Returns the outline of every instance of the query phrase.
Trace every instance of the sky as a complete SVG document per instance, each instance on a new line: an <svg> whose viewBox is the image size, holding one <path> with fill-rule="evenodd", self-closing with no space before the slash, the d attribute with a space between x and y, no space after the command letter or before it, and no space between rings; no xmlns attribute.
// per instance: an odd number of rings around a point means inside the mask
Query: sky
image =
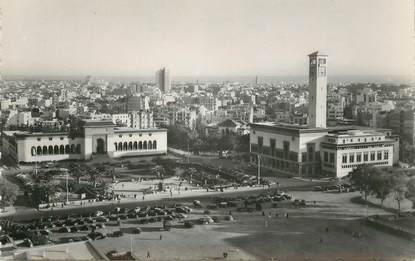
<svg viewBox="0 0 415 261"><path fill-rule="evenodd" d="M308 54L318 49L329 55L329 73L339 75L411 75L414 70L413 11L412 1L404 0L144 0L1 0L3 17L2 46L2 69L4 75L52 75L153 76L156 70L162 66L168 67L172 75L185 76L302 75L307 74Z"/></svg>

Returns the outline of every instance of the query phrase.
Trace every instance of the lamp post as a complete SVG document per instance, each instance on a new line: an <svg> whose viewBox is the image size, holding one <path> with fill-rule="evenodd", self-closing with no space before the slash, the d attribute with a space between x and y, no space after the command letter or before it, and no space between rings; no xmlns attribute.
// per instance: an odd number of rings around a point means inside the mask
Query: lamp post
<svg viewBox="0 0 415 261"><path fill-rule="evenodd" d="M258 159L258 165L257 180L257 184L260 185L260 176L261 168L260 170L261 166L261 157L258 153L257 157Z"/></svg>
<svg viewBox="0 0 415 261"><path fill-rule="evenodd" d="M69 198L68 200L69 195L68 192L69 194L68 190L69 192L68 185L68 176L69 174L67 170L66 177L66 201L67 205L69 202Z"/></svg>

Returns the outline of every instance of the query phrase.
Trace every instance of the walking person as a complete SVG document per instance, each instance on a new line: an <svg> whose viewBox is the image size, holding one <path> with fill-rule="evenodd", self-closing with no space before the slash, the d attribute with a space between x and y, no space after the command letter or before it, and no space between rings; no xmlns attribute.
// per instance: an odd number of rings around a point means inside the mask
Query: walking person
<svg viewBox="0 0 415 261"><path fill-rule="evenodd" d="M150 255L149 249L147 252L147 258L148 258L152 257Z"/></svg>
<svg viewBox="0 0 415 261"><path fill-rule="evenodd" d="M159 240L162 240L162 236L161 233L159 238L161 239Z"/></svg>

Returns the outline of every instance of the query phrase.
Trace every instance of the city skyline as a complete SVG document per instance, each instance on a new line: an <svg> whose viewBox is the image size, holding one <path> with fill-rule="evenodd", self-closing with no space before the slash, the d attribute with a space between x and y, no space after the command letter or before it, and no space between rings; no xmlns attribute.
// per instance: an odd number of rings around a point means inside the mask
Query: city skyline
<svg viewBox="0 0 415 261"><path fill-rule="evenodd" d="M320 50L329 54L334 63L330 75L412 75L413 70L412 47L412 14L409 8L411 3L383 1L321 1L311 4L306 1L263 1L256 3L249 1L206 2L202 1L176 1L172 2L156 1L126 1L122 4L107 0L104 5L93 0L85 4L78 1L42 1L41 6L37 0L25 2L4 0L3 5L3 75L58 75L151 76L162 64L171 69L173 75L199 77L206 76L273 75L304 75L307 63L302 54Z"/></svg>

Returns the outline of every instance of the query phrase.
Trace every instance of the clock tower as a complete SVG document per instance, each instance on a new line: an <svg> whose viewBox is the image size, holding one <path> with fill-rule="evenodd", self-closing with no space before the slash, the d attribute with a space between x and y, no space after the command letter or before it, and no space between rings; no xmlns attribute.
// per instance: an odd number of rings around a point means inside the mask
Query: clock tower
<svg viewBox="0 0 415 261"><path fill-rule="evenodd" d="M308 125L309 128L326 128L327 92L327 55L321 53L317 51L309 55L309 92Z"/></svg>

